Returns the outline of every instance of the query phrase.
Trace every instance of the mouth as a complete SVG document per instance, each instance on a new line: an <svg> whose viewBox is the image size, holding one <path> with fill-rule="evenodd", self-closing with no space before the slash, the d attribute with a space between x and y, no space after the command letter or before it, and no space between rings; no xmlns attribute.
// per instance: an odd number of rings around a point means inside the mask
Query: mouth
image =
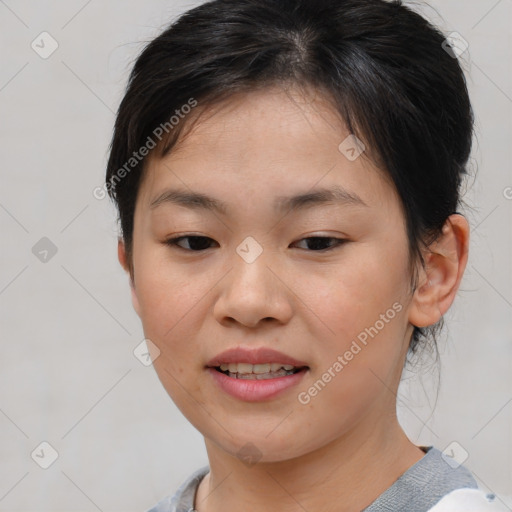
<svg viewBox="0 0 512 512"><path fill-rule="evenodd" d="M243 363L224 363L217 366L212 366L213 369L233 379L258 380L266 380L289 376L308 369L308 366L296 366L280 363L275 363L270 363L255 364Z"/></svg>
<svg viewBox="0 0 512 512"><path fill-rule="evenodd" d="M205 368L213 379L214 386L234 398L247 402L258 402L276 399L299 384L305 377L310 369L306 363L291 356L268 347L249 348L239 346L226 350L207 362Z"/></svg>

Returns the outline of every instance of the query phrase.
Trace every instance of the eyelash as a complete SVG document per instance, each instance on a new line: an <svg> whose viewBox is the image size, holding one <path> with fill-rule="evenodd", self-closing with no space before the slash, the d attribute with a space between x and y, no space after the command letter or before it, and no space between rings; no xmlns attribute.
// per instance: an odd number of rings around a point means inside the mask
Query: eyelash
<svg viewBox="0 0 512 512"><path fill-rule="evenodd" d="M197 250L189 249L184 248L178 245L178 242L184 239L200 239L209 240L213 241L213 239L204 236L194 235L186 235L166 240L165 244L171 247L183 250L189 252L201 252L207 249L201 249ZM327 237L316 236L312 237L306 237L298 241L307 240L333 240L336 242L332 246L325 249L318 250L314 250L311 252L317 252L324 253L332 250L342 245L348 241L347 239L343 239L334 237Z"/></svg>

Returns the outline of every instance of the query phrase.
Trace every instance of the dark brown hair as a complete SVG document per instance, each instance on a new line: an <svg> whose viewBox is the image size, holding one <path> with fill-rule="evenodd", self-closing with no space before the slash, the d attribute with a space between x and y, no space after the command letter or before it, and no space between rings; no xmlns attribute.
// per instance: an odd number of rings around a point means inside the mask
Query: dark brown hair
<svg viewBox="0 0 512 512"><path fill-rule="evenodd" d="M411 261L422 260L421 252L440 232L448 216L456 212L460 201L459 191L472 145L473 115L463 72L455 55L447 49L444 35L420 15L398 1L365 0L213 0L188 11L145 47L135 64L117 115L106 176L106 186L118 209L123 238L130 264L135 204L144 166L144 157L125 164L152 140L161 154L171 150L187 120L183 107L194 101L203 107L234 93L283 83L316 88L328 96L350 130L370 148L382 169L394 183L405 214ZM410 347L413 353L420 339L434 330L415 328ZM165 136L156 143L154 131L166 126ZM172 116L181 118L177 124L170 122Z"/></svg>

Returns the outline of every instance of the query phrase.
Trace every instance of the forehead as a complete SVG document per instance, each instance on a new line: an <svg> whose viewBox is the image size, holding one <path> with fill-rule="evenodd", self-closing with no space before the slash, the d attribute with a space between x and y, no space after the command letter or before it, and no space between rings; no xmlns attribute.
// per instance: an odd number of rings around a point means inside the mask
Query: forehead
<svg viewBox="0 0 512 512"><path fill-rule="evenodd" d="M351 146L355 140L331 102L314 90L308 91L275 87L237 95L208 107L199 106L194 118L183 120L191 126L167 155L162 158L149 158L141 191L146 203L154 203L169 187L194 190L204 194L209 190L216 197L235 200L244 196L251 202L256 200L284 204L292 193L314 192L318 188L342 189L346 197L358 197L363 204L366 198L373 203L394 192L382 170L378 168L370 161L368 147L358 156L363 147L357 147L350 153Z"/></svg>
<svg viewBox="0 0 512 512"><path fill-rule="evenodd" d="M196 153L198 145L202 143L211 150L220 149L225 155L228 149L230 154L257 153L266 156L282 153L292 150L296 152L302 150L311 151L313 144L317 144L329 134L332 141L337 147L341 135L348 132L344 122L341 118L332 102L327 97L311 87L301 88L290 86L273 86L235 94L212 103L199 104L189 117L185 118L184 136L180 137L172 152L175 159L191 151ZM287 145L274 143L286 140ZM280 135L276 141L275 134ZM259 143L266 145L258 147Z"/></svg>

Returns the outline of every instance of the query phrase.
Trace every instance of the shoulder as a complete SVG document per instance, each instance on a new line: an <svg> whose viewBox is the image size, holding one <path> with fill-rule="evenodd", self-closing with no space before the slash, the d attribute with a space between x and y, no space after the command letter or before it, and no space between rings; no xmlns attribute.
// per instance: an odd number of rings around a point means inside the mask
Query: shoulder
<svg viewBox="0 0 512 512"><path fill-rule="evenodd" d="M196 491L200 482L209 471L209 466L205 466L197 470L184 481L179 487L175 493L164 498L145 512L188 512L193 510L194 500Z"/></svg>
<svg viewBox="0 0 512 512"><path fill-rule="evenodd" d="M480 489L468 489L464 488L455 490L445 496L432 508L427 512L505 512L511 510L504 505L492 494L488 494Z"/></svg>

